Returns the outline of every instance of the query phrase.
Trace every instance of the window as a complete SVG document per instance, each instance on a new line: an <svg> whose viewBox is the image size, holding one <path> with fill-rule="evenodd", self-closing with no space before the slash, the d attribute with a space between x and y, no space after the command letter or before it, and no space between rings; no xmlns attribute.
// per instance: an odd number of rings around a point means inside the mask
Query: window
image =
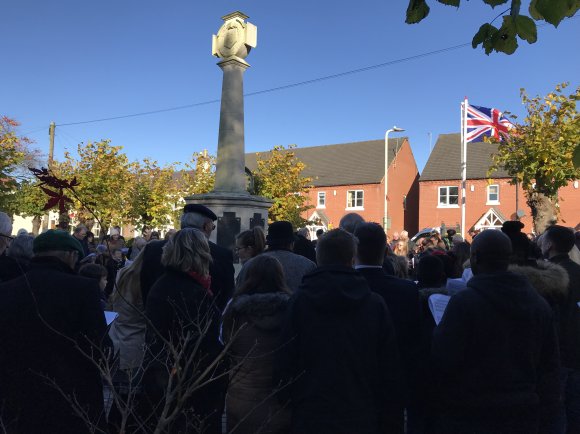
<svg viewBox="0 0 580 434"><path fill-rule="evenodd" d="M318 192L318 196L317 205L318 208L325 208L326 197L326 193L324 192Z"/></svg>
<svg viewBox="0 0 580 434"><path fill-rule="evenodd" d="M487 188L487 204L499 204L499 185L489 185Z"/></svg>
<svg viewBox="0 0 580 434"><path fill-rule="evenodd" d="M445 186L443 187L439 187L439 196L438 207L458 207L459 187L455 186Z"/></svg>
<svg viewBox="0 0 580 434"><path fill-rule="evenodd" d="M364 190L347 190L347 209L362 209L364 205Z"/></svg>

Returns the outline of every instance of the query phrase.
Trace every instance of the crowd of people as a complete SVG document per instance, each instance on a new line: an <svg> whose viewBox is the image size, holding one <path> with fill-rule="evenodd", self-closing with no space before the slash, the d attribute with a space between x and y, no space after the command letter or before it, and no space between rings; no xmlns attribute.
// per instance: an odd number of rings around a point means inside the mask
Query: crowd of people
<svg viewBox="0 0 580 434"><path fill-rule="evenodd" d="M580 237L572 229L554 224L538 237L530 240L520 222L505 222L501 230L484 230L467 242L450 228L444 235L434 231L411 242L405 230L388 238L383 228L353 213L343 216L339 228L319 233L315 242L283 220L239 233L231 250L210 242L217 217L209 208L198 204L184 206L180 231L172 231L163 239L149 229L129 243L115 227L99 243L83 224L70 233L51 229L35 237L25 232L13 237L10 217L0 212L0 405L0 425L6 433L168 433L509 434L580 434L580 265L575 261ZM449 301L440 320L432 311L434 296L447 296ZM242 268L235 274L234 262Z"/></svg>

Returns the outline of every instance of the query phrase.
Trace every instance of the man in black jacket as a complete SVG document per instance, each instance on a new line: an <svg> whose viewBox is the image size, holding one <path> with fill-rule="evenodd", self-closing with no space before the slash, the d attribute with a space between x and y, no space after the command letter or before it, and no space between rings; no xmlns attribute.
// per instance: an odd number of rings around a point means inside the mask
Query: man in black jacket
<svg viewBox="0 0 580 434"><path fill-rule="evenodd" d="M474 276L468 283L468 287L451 298L441 322L434 330L431 354L435 378L439 384L437 402L439 419L429 432L440 434L537 434L541 415L552 416L559 400L558 370L559 366L557 341L551 309L547 303L531 286L525 277L507 271L512 248L509 238L500 231L486 230L479 234L472 243L470 260Z"/></svg>
<svg viewBox="0 0 580 434"><path fill-rule="evenodd" d="M414 282L397 278L386 273L383 268L384 257L387 244L386 234L381 226L375 223L360 223L356 228L354 234L358 240L358 245L355 263L355 268L366 280L371 290L383 298L392 317L397 339L399 352L405 368L405 374L414 402L417 398L418 392L419 369L423 361L420 356L421 332L421 317L418 288ZM400 428L398 432L403 433L403 408L401 407L399 414ZM413 410L409 412L411 419L416 416L413 404ZM412 424L416 422L412 419Z"/></svg>
<svg viewBox="0 0 580 434"><path fill-rule="evenodd" d="M561 377L562 395L564 399L564 403L559 414L559 424L563 432L572 433L580 433L580 266L571 260L568 254L575 244L575 235L571 229L557 225L547 228L541 240L541 247L543 255L550 261L563 267L567 272L569 276L568 295L558 306L559 312L558 328L560 345L561 365Z"/></svg>
<svg viewBox="0 0 580 434"><path fill-rule="evenodd" d="M235 283L234 278L233 253L229 250L209 241L211 234L215 228L216 214L203 205L193 204L187 204L184 209L181 219L181 228L193 228L201 230L208 239L212 260L210 266L211 288L218 307L222 312L233 293ZM164 268L161 263L162 250L167 241L151 241L147 246L141 276L141 287L143 299L145 303L149 291L157 279L163 274Z"/></svg>
<svg viewBox="0 0 580 434"><path fill-rule="evenodd" d="M303 434L392 433L392 408L399 408L402 402L400 364L392 320L384 302L380 296L370 291L367 282L352 268L356 247L356 239L344 230L331 230L318 240L317 255L318 268L305 276L299 289L292 297L282 334L281 350L275 366L275 382L282 386L281 399L289 390L292 404L292 432Z"/></svg>
<svg viewBox="0 0 580 434"><path fill-rule="evenodd" d="M102 384L97 365L103 342L106 338L106 322L100 303L100 293L97 281L75 275L73 270L78 258L83 252L80 243L66 232L50 230L35 238L33 247L35 255L31 262L30 269L25 275L0 285L0 340L2 347L0 354L0 397L3 427L9 432L22 433L84 433L103 425L104 420ZM77 416L84 412L84 419Z"/></svg>

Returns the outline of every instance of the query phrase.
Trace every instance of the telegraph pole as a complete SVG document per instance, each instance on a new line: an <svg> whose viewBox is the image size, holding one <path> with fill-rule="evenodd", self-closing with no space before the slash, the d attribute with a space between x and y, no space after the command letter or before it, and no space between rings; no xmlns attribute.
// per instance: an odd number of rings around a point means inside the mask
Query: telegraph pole
<svg viewBox="0 0 580 434"><path fill-rule="evenodd" d="M49 130L49 144L48 165L48 169L51 170L52 168L53 159L54 155L54 146L55 128L56 126L54 121L50 123Z"/></svg>
<svg viewBox="0 0 580 434"><path fill-rule="evenodd" d="M55 128L56 126L54 121L49 124L49 144L48 162L47 164L49 172L52 170L54 154L54 146ZM47 212L43 218L42 229L44 231L48 229L49 222L50 216L50 212Z"/></svg>

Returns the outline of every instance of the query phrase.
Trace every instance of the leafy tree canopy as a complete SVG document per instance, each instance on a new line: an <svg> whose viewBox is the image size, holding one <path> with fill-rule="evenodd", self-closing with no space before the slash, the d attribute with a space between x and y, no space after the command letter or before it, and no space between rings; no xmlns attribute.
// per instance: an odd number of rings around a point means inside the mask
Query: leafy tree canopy
<svg viewBox="0 0 580 434"><path fill-rule="evenodd" d="M521 90L522 101L528 113L522 124L517 123L507 139L500 144L490 173L501 167L507 171L513 182L519 182L526 193L527 201L532 210L537 231L540 232L544 229L546 216L537 213L540 207L546 207L540 203L544 198L555 205L557 202L558 190L573 180L580 178L580 169L574 166L573 157L580 142L580 121L576 106L577 102L580 98L580 87L567 96L563 92L567 84L557 85L554 91L543 97L537 96L532 98L527 95L524 89Z"/></svg>
<svg viewBox="0 0 580 434"><path fill-rule="evenodd" d="M574 16L580 7L580 0L531 0L528 10L530 16L520 13L522 0L483 0L484 3L494 8L505 4L509 2L510 6L496 18L503 15L502 23L499 28L493 25L493 21L483 24L475 35L472 41L473 49L480 45L488 55L493 51L513 54L518 46L518 38L531 44L537 42L537 32L536 21L544 20L557 27L564 18ZM426 0L409 0L406 16L406 23L413 24L420 22L428 15L430 9ZM460 0L436 0L441 4L460 7Z"/></svg>
<svg viewBox="0 0 580 434"><path fill-rule="evenodd" d="M264 158L258 153L257 167L254 176L256 194L271 198L274 202L269 211L269 222L284 220L290 221L295 228L304 226L307 222L301 215L313 206L308 204L308 192L313 179L301 176L306 165L297 158L292 150L296 145L291 145L287 149L282 146L276 146Z"/></svg>

